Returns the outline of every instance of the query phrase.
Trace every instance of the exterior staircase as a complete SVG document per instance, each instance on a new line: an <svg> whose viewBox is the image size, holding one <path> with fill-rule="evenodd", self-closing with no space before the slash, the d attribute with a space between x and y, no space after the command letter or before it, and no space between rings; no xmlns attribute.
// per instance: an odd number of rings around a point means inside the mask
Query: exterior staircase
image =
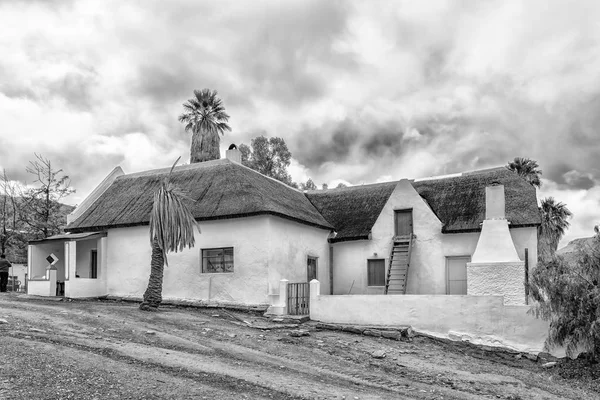
<svg viewBox="0 0 600 400"><path fill-rule="evenodd" d="M385 288L385 294L405 294L406 290L408 273L410 262L413 238L413 234L405 236L395 236L392 240L392 247Z"/></svg>

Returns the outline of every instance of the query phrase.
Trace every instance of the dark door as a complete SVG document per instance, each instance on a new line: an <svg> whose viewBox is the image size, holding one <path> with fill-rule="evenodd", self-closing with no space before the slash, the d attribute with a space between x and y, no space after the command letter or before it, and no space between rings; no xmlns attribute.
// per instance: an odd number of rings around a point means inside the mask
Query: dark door
<svg viewBox="0 0 600 400"><path fill-rule="evenodd" d="M413 229L412 210L400 210L395 212L395 236L408 236L413 233Z"/></svg>
<svg viewBox="0 0 600 400"><path fill-rule="evenodd" d="M98 262L97 255L97 250L91 250L91 265L90 278L95 279L97 279L97 260Z"/></svg>

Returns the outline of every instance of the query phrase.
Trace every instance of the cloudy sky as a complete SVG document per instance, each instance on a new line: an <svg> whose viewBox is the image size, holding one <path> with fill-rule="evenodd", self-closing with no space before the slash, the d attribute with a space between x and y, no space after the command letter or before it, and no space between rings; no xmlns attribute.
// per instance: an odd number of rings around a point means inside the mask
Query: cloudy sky
<svg viewBox="0 0 600 400"><path fill-rule="evenodd" d="M168 166L179 156L188 162L190 137L176 119L193 90L206 87L218 90L229 115L233 130L222 139L222 155L230 143L247 143L257 135L284 137L293 155L292 177L299 182L311 177L318 184L337 184L340 180L353 184L438 175L503 165L517 155L538 160L544 175L540 198L551 195L566 203L575 215L565 241L593 234L593 225L600 222L600 65L600 1L580 1L334 1L66 1L0 0L0 166L15 180L32 182L24 168L37 151L69 174L77 192L66 200L76 205L118 164L127 172Z"/></svg>

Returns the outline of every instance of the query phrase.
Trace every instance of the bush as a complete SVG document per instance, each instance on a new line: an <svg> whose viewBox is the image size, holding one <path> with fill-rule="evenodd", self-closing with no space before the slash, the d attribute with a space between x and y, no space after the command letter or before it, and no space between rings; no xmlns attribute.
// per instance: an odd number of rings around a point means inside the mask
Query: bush
<svg viewBox="0 0 600 400"><path fill-rule="evenodd" d="M568 356L572 357L579 351L588 351L595 362L600 358L600 288L597 284L600 280L600 235L596 234L590 245L579 247L574 258L567 260L562 256L556 255L545 261L541 261L533 272L529 283L531 296L538 302L532 310L536 317L550 321L549 333L546 342L546 347L550 349L557 346L564 346Z"/></svg>

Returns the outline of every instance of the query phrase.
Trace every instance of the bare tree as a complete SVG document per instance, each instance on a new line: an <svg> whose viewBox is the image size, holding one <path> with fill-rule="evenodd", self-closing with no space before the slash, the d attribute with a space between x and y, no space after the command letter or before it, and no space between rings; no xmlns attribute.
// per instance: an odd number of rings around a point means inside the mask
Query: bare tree
<svg viewBox="0 0 600 400"><path fill-rule="evenodd" d="M29 162L26 171L34 176L34 185L39 186L25 190L22 194L23 204L21 218L34 236L45 238L53 235L59 233L66 222L66 217L67 211L64 205L59 202L62 199L76 191L70 187L70 180L68 175L64 175L62 169L54 170L51 161L39 154L35 154L37 160Z"/></svg>
<svg viewBox="0 0 600 400"><path fill-rule="evenodd" d="M19 211L18 194L19 188L17 184L9 179L5 170L4 170L0 179L0 248L1 254L6 254L9 247L16 244L16 238L19 234L18 226L20 221L19 216Z"/></svg>

